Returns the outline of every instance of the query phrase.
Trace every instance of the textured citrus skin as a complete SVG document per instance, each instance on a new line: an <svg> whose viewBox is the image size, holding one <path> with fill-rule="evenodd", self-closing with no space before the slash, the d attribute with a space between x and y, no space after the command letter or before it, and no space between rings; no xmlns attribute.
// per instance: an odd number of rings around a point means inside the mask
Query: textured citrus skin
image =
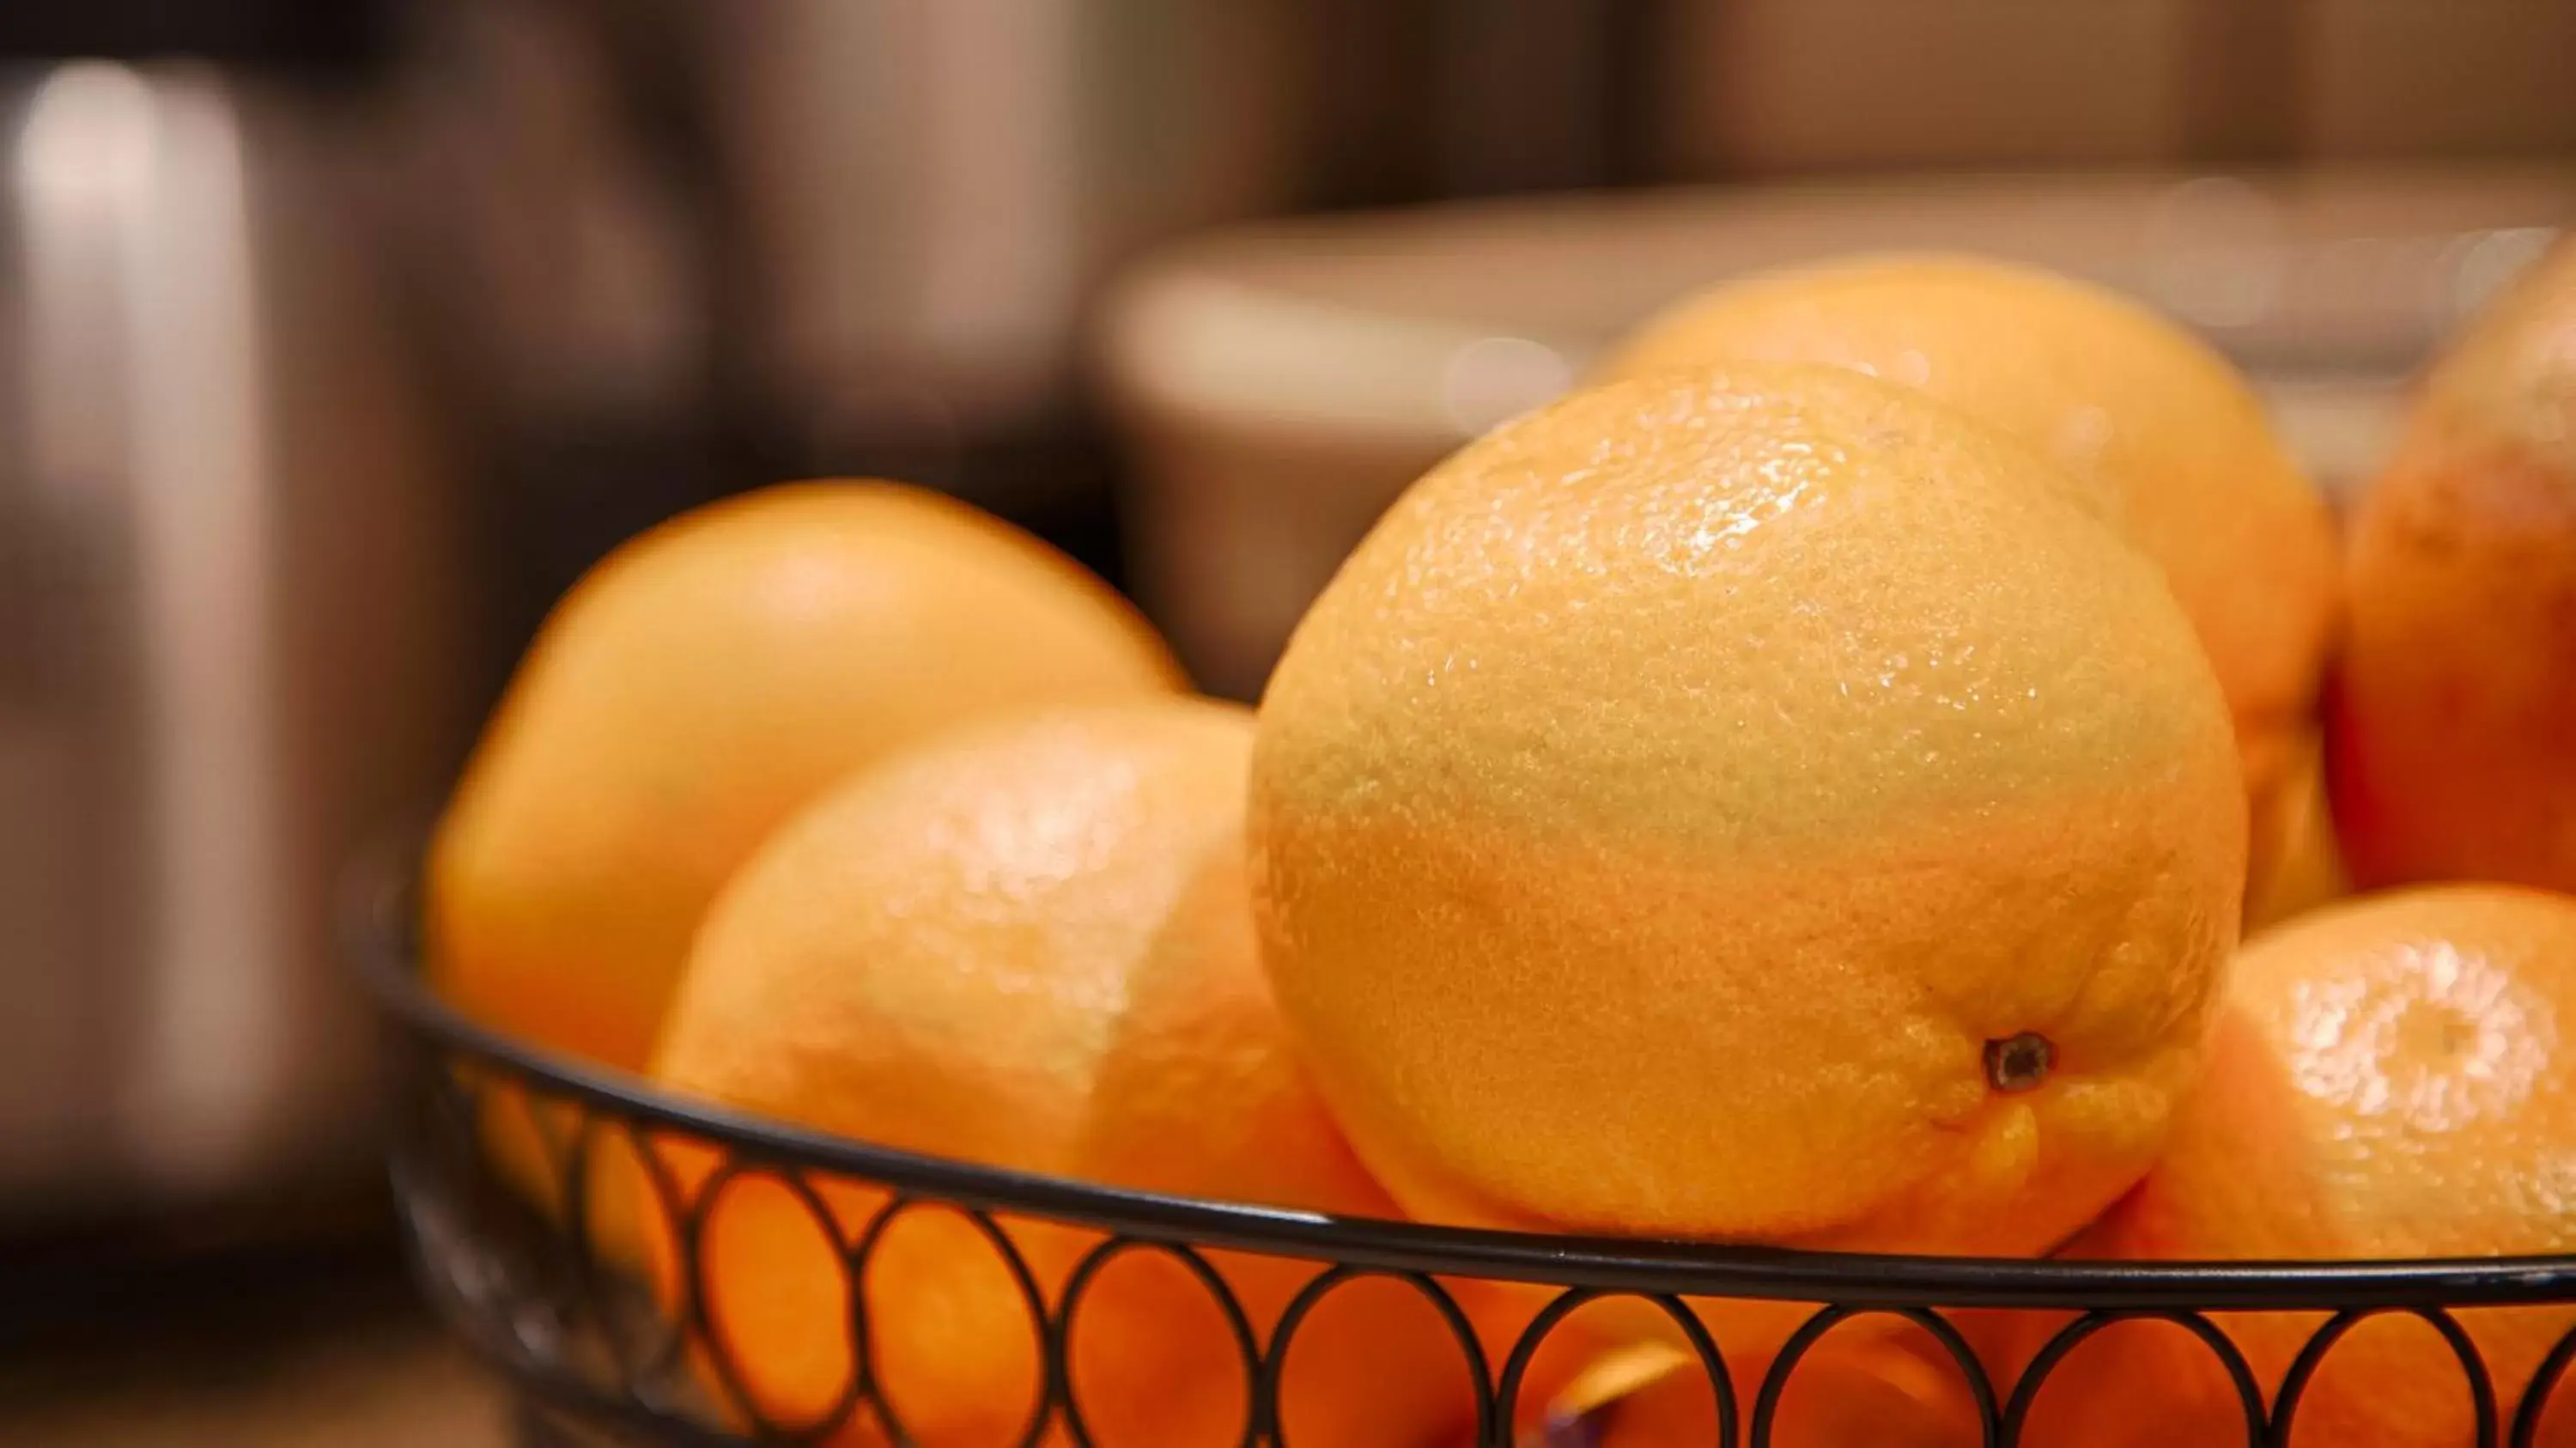
<svg viewBox="0 0 2576 1448"><path fill-rule="evenodd" d="M2098 491L2137 545L2159 565L2211 658L2234 720L2255 826L2251 879L2266 879L2274 832L2287 821L2273 803L2313 728L2314 704L2340 607L2336 533L2328 507L2269 429L2256 396L2221 355L2167 320L2110 292L2043 273L1963 257L1865 257L1723 285L1680 304L1647 324L1610 360L1607 376L1732 360L1812 361L1840 365L1920 388L2019 438Z"/></svg>
<svg viewBox="0 0 2576 1448"><path fill-rule="evenodd" d="M447 996L486 1024L619 1067L641 1070L700 914L724 881L778 821L840 776L900 745L973 717L1033 702L1146 696L1179 688L1177 668L1138 618L1105 587L1041 543L963 505L904 485L834 483L776 487L691 513L628 544L591 572L559 606L517 674L438 832L428 866L427 917L434 980Z"/></svg>
<svg viewBox="0 0 2576 1448"><path fill-rule="evenodd" d="M1138 1188L1384 1217L1393 1207L1354 1158L1290 1050L1257 958L1242 867L1241 824L1252 720L1237 706L1181 701L1057 712L969 729L854 779L780 830L710 912L656 1062L660 1082L730 1106L889 1146ZM1039 1380L1026 1314L988 1247L955 1217L916 1217L877 1251L870 1302L877 1365L910 1431L929 1445L1016 1442ZM1074 1385L1099 1443L1235 1443L1247 1391L1221 1317L1180 1265L1147 1255L1104 1274L1077 1318ZM1318 1443L1411 1447L1472 1412L1464 1357L1440 1324L1399 1285L1377 1281L1336 1296L1290 1358L1285 1390L1291 1431ZM812 1292L810 1264L776 1211L732 1224L706 1283L737 1359L762 1364L757 1392L785 1408L825 1401L848 1362L837 1296ZM1315 1269L1216 1256L1260 1332ZM1017 1221L1009 1226L1051 1302L1092 1235ZM844 1235L856 1239L875 1202L860 1192L835 1205Z"/></svg>
<svg viewBox="0 0 2576 1448"><path fill-rule="evenodd" d="M2517 887L2461 884L2359 898L2309 913L2249 943L2239 955L2207 1076L2179 1114L2167 1153L2149 1177L2076 1245L2079 1255L2144 1259L2440 1258L2576 1251L2576 900ZM2427 1330L2373 1322L2336 1347L2298 1409L2296 1443L2370 1448L2445 1448L2474 1442L2466 1386L2455 1360ZM2034 1431L2081 1418L2096 1425L2074 1443L2235 1442L2240 1418L2203 1354L2167 1337L2138 1339L2128 1351L2070 1357L2064 1369L2079 1380L2048 1389L2076 1417L2034 1420ZM2506 1422L2550 1343L2576 1323L2576 1308L2458 1312L2489 1366ZM2220 1319L2267 1390L2277 1385L2322 1314L2248 1314ZM2538 1443L2576 1445L2576 1384L2561 1390Z"/></svg>
<svg viewBox="0 0 2576 1448"><path fill-rule="evenodd" d="M2465 335L2427 379L2403 442L2356 516L2349 569L2353 612L2330 706L2331 784L2355 875L2365 883L2487 878L2576 891L2576 622L2576 247L2562 246Z"/></svg>
<svg viewBox="0 0 2576 1448"><path fill-rule="evenodd" d="M2225 713L2205 660L2152 566L2068 498L2044 462L1923 396L1828 367L1749 367L1729 373L1667 373L1581 392L1475 442L1414 485L1351 557L1298 629L1262 703L1250 817L1257 903L1271 977L1347 1132L1383 1182L1417 1214L1449 1221L1935 1251L2030 1251L2061 1240L2145 1170L2199 1051L2207 1004L2236 927L2245 819ZM1999 1095L1982 1069L1985 1043L2032 1030L2054 1041L2057 1069L2038 1090Z"/></svg>

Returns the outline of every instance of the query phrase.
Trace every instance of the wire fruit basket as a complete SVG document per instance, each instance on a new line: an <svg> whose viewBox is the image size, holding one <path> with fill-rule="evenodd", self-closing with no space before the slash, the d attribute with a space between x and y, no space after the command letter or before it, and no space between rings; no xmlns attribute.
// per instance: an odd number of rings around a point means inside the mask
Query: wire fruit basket
<svg viewBox="0 0 2576 1448"><path fill-rule="evenodd" d="M1040 1358L1019 1443L1124 1448L1095 1440L1071 1367L1090 1282L1127 1253L1157 1254L1186 1268L1226 1324L1244 1386L1241 1448L1336 1448L1290 1440L1278 1406L1283 1363L1325 1299L1353 1282L1379 1278L1411 1288L1451 1329L1474 1394L1473 1448L1514 1448L1540 1346L1579 1308L1613 1298L1661 1311L1697 1356L1714 1400L1716 1443L1767 1448L1789 1382L1820 1341L1852 1318L1890 1318L1917 1325L1959 1371L1985 1445L2020 1444L2050 1374L2095 1333L2137 1318L2171 1323L2200 1341L2231 1384L2247 1445L2289 1445L2307 1389L2335 1345L2372 1317L2400 1314L2428 1325L2456 1360L2479 1448L2554 1448L2568 1431L2576 1324L2563 1330L2517 1392L2502 1392L2462 1312L2576 1306L2576 1256L2406 1262L2146 1264L1878 1256L1463 1230L1154 1196L885 1150L666 1097L626 1075L577 1065L481 1029L423 987L406 890L371 901L357 932L361 973L394 1030L398 1078L392 1174L417 1278L446 1323L515 1386L528 1444L577 1448L732 1448L755 1444L913 1443L869 1321L868 1272L889 1224L911 1212L946 1212L973 1224L1016 1284ZM844 1292L847 1372L830 1402L786 1421L764 1405L706 1303L707 1214L730 1185L758 1181L788 1194L826 1231ZM609 1148L640 1168L643 1202L677 1258L657 1274L604 1247L587 1200ZM1740 1369L1696 1307L1760 1302L1804 1305L1803 1321L1742 1391ZM1960 1315L1986 1308L2048 1311L2053 1329L2013 1382L1997 1382L1959 1328ZM2267 1382L2221 1326L2234 1314L2309 1311L2316 1323L2288 1367ZM1255 1322L1211 1257L1303 1263L1313 1273L1271 1322ZM1460 1283L1514 1283L1542 1303L1507 1345L1481 1341L1456 1300ZM1028 1232L1071 1227L1089 1244L1069 1273L1045 1281L1022 1250ZM836 1219L823 1195L856 1183L880 1203L863 1222ZM496 1112L518 1122L537 1159L512 1165L493 1147Z"/></svg>

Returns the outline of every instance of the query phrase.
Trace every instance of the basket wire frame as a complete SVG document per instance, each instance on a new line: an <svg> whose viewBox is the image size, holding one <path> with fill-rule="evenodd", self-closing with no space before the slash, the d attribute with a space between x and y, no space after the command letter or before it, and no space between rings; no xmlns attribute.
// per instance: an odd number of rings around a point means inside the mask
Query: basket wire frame
<svg viewBox="0 0 2576 1448"><path fill-rule="evenodd" d="M2335 1346L2366 1320L2393 1313L2426 1323L2458 1360L2478 1448L2564 1448L2576 1403L2559 1407L2546 1441L2539 1430L2576 1361L2576 1256L2354 1263L2096 1263L1881 1256L1459 1230L1155 1196L890 1151L667 1097L624 1075L556 1059L467 1022L422 987L402 891L385 891L358 931L362 971L399 1037L393 1178L417 1277L450 1326L516 1386L553 1441L604 1448L742 1448L743 1444L918 1443L883 1372L868 1290L870 1263L893 1225L914 1213L948 1212L974 1227L1017 1290L1040 1361L1019 1443L1130 1448L1096 1440L1071 1365L1083 1309L1102 1273L1129 1254L1155 1254L1185 1270L1221 1318L1245 1386L1240 1448L1338 1448L1293 1438L1279 1413L1288 1356L1324 1301L1352 1283L1379 1279L1412 1289L1454 1336L1473 1401L1459 1443L1511 1448L1538 1404L1524 1402L1539 1348L1576 1312L1624 1297L1663 1314L1695 1357L1711 1391L1718 1448L1768 1448L1792 1378L1829 1334L1853 1321L1882 1317L1919 1328L1964 1383L1984 1445L2020 1445L2050 1375L2093 1336L2124 1321L2160 1321L2189 1334L2224 1371L2253 1448L2290 1444L2307 1391ZM764 1403L710 1304L706 1227L731 1188L753 1181L787 1193L828 1237L844 1280L848 1371L829 1404L792 1418ZM633 1158L640 1198L678 1248L665 1277L613 1262L594 1239L593 1164L610 1143ZM2516 1397L2503 1397L2461 1309L2558 1308L2567 1321ZM1741 1368L1693 1304L1783 1302L1811 1307L1738 1401ZM1996 1382L1956 1315L1985 1308L2046 1312L2063 1319L2012 1382ZM2231 1314L2290 1311L2323 1316L2279 1381L2266 1384L2220 1322ZM1505 1350L1490 1356L1453 1288L1482 1281L1553 1290ZM1311 1264L1313 1274L1264 1328L1210 1253ZM1080 1228L1092 1238L1053 1291L1023 1245L1025 1231ZM541 1143L544 1181L516 1180L491 1150L494 1113L513 1113L522 1138ZM881 1198L853 1232L826 1195L855 1184Z"/></svg>

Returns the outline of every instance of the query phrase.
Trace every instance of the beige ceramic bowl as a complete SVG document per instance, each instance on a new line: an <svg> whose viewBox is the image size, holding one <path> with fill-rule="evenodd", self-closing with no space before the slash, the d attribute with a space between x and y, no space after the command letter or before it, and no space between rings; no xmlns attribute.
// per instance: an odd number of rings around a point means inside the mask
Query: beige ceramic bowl
<svg viewBox="0 0 2576 1448"><path fill-rule="evenodd" d="M2126 289L2204 331L2255 375L2294 444L2331 489L2347 489L2376 463L2407 374L2452 325L2576 217L2576 170L2010 179L1553 198L1326 220L1209 236L1149 260L1110 297L1099 336L1102 380L1140 481L1128 515L1139 591L1207 688L1253 697L1297 616L1384 506L1411 478L1470 436L1568 386L1598 349L1663 302L1718 278L1843 251L1957 249L2031 262Z"/></svg>

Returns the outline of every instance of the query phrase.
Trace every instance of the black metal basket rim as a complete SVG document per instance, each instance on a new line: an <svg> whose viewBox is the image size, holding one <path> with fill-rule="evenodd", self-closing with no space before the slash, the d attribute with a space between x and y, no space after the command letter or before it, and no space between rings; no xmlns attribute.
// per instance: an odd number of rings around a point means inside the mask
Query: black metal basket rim
<svg viewBox="0 0 2576 1448"><path fill-rule="evenodd" d="M1140 1238L1303 1258L1361 1269L1503 1279L1578 1288L1606 1295L1725 1297L1903 1307L2062 1307L2074 1300L2110 1313L2309 1309L2375 1311L2576 1302L2576 1254L2423 1260L2118 1262L1860 1254L1670 1240L1547 1234L1438 1226L1152 1194L891 1149L666 1095L628 1073L571 1059L478 1025L438 998L423 984L404 930L381 896L360 927L355 959L380 1007L426 1040L556 1096L574 1098L631 1120L725 1143L751 1168L815 1171L874 1183L926 1202L1045 1217Z"/></svg>

